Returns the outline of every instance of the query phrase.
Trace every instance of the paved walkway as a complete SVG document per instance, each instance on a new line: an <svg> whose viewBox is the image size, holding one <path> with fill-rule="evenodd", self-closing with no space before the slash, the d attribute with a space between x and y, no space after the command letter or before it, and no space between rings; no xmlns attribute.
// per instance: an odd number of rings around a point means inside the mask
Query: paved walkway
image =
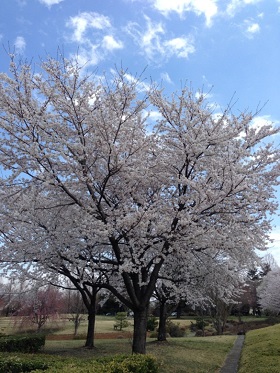
<svg viewBox="0 0 280 373"><path fill-rule="evenodd" d="M238 335L234 345L227 357L223 367L221 368L220 373L237 373L238 369L239 361L243 345L245 336L243 335Z"/></svg>

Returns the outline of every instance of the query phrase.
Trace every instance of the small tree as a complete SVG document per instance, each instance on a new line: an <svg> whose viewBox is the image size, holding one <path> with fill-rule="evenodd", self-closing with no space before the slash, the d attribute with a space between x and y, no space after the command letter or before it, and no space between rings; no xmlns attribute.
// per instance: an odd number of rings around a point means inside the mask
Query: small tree
<svg viewBox="0 0 280 373"><path fill-rule="evenodd" d="M118 330L122 331L122 329L128 327L130 324L127 319L127 312L118 312L115 317L116 320L115 325L116 329L120 329Z"/></svg>
<svg viewBox="0 0 280 373"><path fill-rule="evenodd" d="M70 317L70 321L72 321L74 325L74 336L76 336L77 335L80 324L84 317L85 312L86 314L86 309L81 296L79 292L75 289L73 290L69 290L68 297L68 312L71 316Z"/></svg>
<svg viewBox="0 0 280 373"><path fill-rule="evenodd" d="M30 290L29 296L25 298L25 302L24 302L19 314L22 318L21 322L21 326L26 326L26 322L35 325L37 332L40 332L48 320L54 320L58 318L60 310L63 306L63 295L54 287L49 286L46 288L34 288Z"/></svg>

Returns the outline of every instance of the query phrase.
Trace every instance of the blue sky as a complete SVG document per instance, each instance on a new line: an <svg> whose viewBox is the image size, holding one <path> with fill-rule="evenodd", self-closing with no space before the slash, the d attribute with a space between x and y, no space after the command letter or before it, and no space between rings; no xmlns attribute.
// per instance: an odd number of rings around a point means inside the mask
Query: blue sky
<svg viewBox="0 0 280 373"><path fill-rule="evenodd" d="M252 109L265 106L254 120L260 124L266 121L272 121L276 124L280 123L279 87L280 79L280 0L81 0L1 0L0 9L0 54L0 71L8 71L8 60L5 49L13 49L25 59L36 62L48 55L55 57L59 46L67 58L79 51L79 57L82 63L86 62L95 70L99 72L108 71L115 66L127 68L131 74L139 74L145 69L144 76L163 83L167 90L175 90L180 87L182 81L189 81L195 89L211 90L211 99L224 108L234 95L235 110ZM275 240L271 252L280 265L280 219L275 215L272 236ZM279 138L275 138L279 147Z"/></svg>

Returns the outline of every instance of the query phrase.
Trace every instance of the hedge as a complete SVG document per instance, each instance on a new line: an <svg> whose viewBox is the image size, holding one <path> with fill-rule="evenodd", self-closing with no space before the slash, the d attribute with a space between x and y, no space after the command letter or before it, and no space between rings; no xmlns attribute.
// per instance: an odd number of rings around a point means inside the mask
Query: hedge
<svg viewBox="0 0 280 373"><path fill-rule="evenodd" d="M50 367L44 372L49 373L158 373L159 371L158 364L155 358L149 355L118 355L112 358L111 357L88 361L72 360L64 361L62 366L61 362L52 367ZM43 371L39 369L31 373L39 373Z"/></svg>
<svg viewBox="0 0 280 373"><path fill-rule="evenodd" d="M26 358L22 357L14 356L0 356L0 373L15 373L30 372L39 369L40 373L48 368L48 364L44 361L37 357L31 356L33 357L26 356Z"/></svg>
<svg viewBox="0 0 280 373"><path fill-rule="evenodd" d="M120 355L111 360L109 363L103 365L101 373L159 373L159 368L155 358L149 355L134 355L130 356Z"/></svg>
<svg viewBox="0 0 280 373"><path fill-rule="evenodd" d="M34 335L23 335L11 336L1 337L0 340L0 351L3 352L12 352L33 353L38 352L41 348L41 347L45 345L45 336L43 335L36 335L32 334Z"/></svg>

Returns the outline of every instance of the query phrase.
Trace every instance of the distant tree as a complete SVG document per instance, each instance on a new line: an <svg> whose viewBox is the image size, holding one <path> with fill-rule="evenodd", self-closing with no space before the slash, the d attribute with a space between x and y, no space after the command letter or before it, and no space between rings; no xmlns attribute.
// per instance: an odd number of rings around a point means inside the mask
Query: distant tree
<svg viewBox="0 0 280 373"><path fill-rule="evenodd" d="M280 312L280 271L279 267L267 273L259 287L258 286L257 292L259 297L259 301L261 306L264 311L269 311L278 315Z"/></svg>
<svg viewBox="0 0 280 373"><path fill-rule="evenodd" d="M89 321L87 347L93 347L93 340L97 293L102 287L108 290L134 313L134 331L132 349L134 353L146 353L146 327L150 300L164 263L172 262L175 252L185 263L189 253L209 253L219 250L234 263L237 259L244 262L254 255L255 248L265 250L270 228L270 214L277 210L274 200L279 170L279 151L268 140L280 130L269 124L259 129L252 125L253 115L245 111L235 115L230 105L220 113L208 103L205 95L184 87L167 98L162 90L147 84L123 71L117 71L112 78L98 78L86 73L76 61L63 59L42 61L40 70L35 72L30 65L17 63L11 54L10 74L0 74L0 162L5 171L2 175L1 184L0 228L1 236L0 252L2 263L8 270L23 271L32 276L39 276L51 282L57 274L67 277L80 293L87 309ZM154 124L147 110L148 106L159 113L160 119Z"/></svg>
<svg viewBox="0 0 280 373"><path fill-rule="evenodd" d="M259 299L258 290L257 290L260 286L266 275L272 270L276 270L279 268L275 260L271 254L267 254L257 263L259 264L248 271L242 291L238 300L238 304L234 307L238 314L243 314L247 313L252 312L253 315L260 315L261 311L261 307Z"/></svg>
<svg viewBox="0 0 280 373"><path fill-rule="evenodd" d="M121 329L128 327L129 325L129 321L127 319L127 312L118 312L115 317L115 327L121 331L123 330Z"/></svg>
<svg viewBox="0 0 280 373"><path fill-rule="evenodd" d="M45 288L39 288L33 287L25 298L20 311L18 315L22 317L21 323L25 328L28 323L36 325L37 332L39 333L48 320L53 320L58 318L60 311L64 306L63 294L56 288L49 286Z"/></svg>
<svg viewBox="0 0 280 373"><path fill-rule="evenodd" d="M78 332L78 329L81 323L85 316L86 310L81 294L75 289L73 290L69 290L68 293L67 302L68 304L67 311L70 321L72 321L74 325L74 336L76 336Z"/></svg>
<svg viewBox="0 0 280 373"><path fill-rule="evenodd" d="M19 278L15 276L11 276L7 277L4 277L1 286L0 290L1 310L2 315L7 316L13 316L17 315L20 311L26 295L28 292L28 286L24 280Z"/></svg>

